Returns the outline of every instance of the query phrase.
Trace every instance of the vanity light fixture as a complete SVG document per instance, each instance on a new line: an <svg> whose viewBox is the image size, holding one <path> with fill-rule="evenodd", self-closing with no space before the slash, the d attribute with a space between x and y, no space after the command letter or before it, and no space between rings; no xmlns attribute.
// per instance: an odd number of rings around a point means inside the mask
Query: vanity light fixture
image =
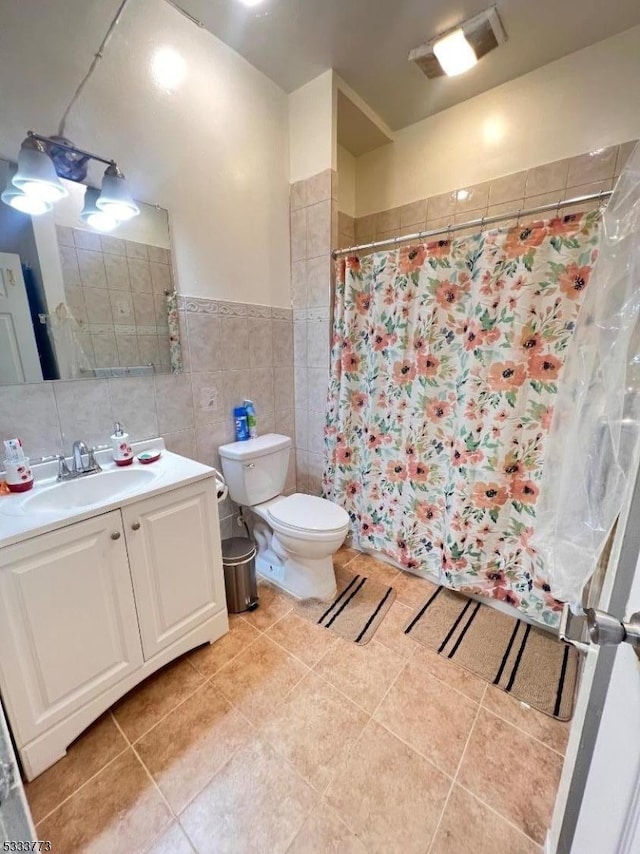
<svg viewBox="0 0 640 854"><path fill-rule="evenodd" d="M79 216L88 226L102 232L108 232L113 230L118 224L118 220L105 211L99 209L96 204L101 191L93 187L87 187L84 198L84 206L82 211Z"/></svg>
<svg viewBox="0 0 640 854"><path fill-rule="evenodd" d="M5 190L0 197L2 201L20 211L33 215L38 215L51 211L53 203L68 195L68 191L61 183L49 153L50 148L66 150L89 160L94 160L107 164L100 193L94 198L93 193L85 196L85 205L81 217L91 226L103 231L111 230L118 224L139 214L140 210L131 195L124 176L116 162L78 148L60 136L50 138L30 131L22 144L18 160L17 170L14 175L10 174Z"/></svg>
<svg viewBox="0 0 640 854"><path fill-rule="evenodd" d="M415 62L422 72L430 79L444 76L455 76L463 73L471 68L484 56L506 41L507 37L496 7L492 6L448 31L440 34L433 39L412 50L409 54L409 62Z"/></svg>
<svg viewBox="0 0 640 854"><path fill-rule="evenodd" d="M0 197L4 203L23 213L31 215L39 215L52 210L53 204L39 198L25 194L22 190L17 188L13 183L13 178L16 172L17 167L10 164L8 173L6 186Z"/></svg>
<svg viewBox="0 0 640 854"><path fill-rule="evenodd" d="M141 213L130 193L124 176L115 162L111 162L105 171L100 194L95 204L99 209L119 222L128 220Z"/></svg>
<svg viewBox="0 0 640 854"><path fill-rule="evenodd" d="M13 178L13 185L27 196L48 203L53 203L67 196L68 192L62 184L56 172L54 165L43 144L36 136L29 134L22 143L18 158L18 164L17 171Z"/></svg>

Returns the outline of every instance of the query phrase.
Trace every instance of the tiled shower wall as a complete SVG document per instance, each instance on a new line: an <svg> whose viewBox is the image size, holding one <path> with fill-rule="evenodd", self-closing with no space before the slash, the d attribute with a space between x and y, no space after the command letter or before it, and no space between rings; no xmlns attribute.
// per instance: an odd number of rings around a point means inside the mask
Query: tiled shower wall
<svg viewBox="0 0 640 854"><path fill-rule="evenodd" d="M330 252L337 239L337 174L330 169L316 175L292 185L290 197L293 323L294 331L296 460L297 487L299 491L320 495L323 463L323 446L325 409L328 385L333 266Z"/></svg>
<svg viewBox="0 0 640 854"><path fill-rule="evenodd" d="M256 401L259 433L275 431L294 437L293 323L291 310L183 297L179 297L179 314L185 370L181 375L159 374L154 377L139 377L61 381L0 387L0 437L20 436L31 459L69 451L74 440L79 438L94 446L108 444L114 420L122 421L133 440L162 436L169 449L219 468L218 446L234 439L231 409L247 397ZM236 509L228 499L220 508L222 537L231 537ZM295 491L295 456L293 452L285 491Z"/></svg>
<svg viewBox="0 0 640 854"><path fill-rule="evenodd" d="M634 141L535 167L479 184L469 186L354 219L341 213L339 219L339 246L343 247L412 234L419 231L440 228L467 221L555 202L563 198L580 196L611 189L635 145ZM505 220L504 225L515 224L515 220ZM463 230L455 233L458 237L464 234ZM586 206L582 205L576 209L584 210ZM565 207L564 212L572 212Z"/></svg>

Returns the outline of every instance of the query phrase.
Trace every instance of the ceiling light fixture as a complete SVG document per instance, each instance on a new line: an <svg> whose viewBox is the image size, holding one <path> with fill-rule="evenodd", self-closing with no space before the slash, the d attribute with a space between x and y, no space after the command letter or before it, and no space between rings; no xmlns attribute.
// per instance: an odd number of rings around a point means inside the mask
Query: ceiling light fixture
<svg viewBox="0 0 640 854"><path fill-rule="evenodd" d="M456 76L465 72L474 66L479 61L463 30L459 28L433 43L433 51L444 72L448 76Z"/></svg>
<svg viewBox="0 0 640 854"><path fill-rule="evenodd" d="M258 6L261 2L262 4L263 0L240 0L241 3L245 6L249 8L252 8Z"/></svg>
<svg viewBox="0 0 640 854"><path fill-rule="evenodd" d="M409 61L415 62L424 74L431 79L445 75L452 76L459 75L473 67L482 57L506 41L507 37L496 7L493 6L461 24L412 50L409 55Z"/></svg>

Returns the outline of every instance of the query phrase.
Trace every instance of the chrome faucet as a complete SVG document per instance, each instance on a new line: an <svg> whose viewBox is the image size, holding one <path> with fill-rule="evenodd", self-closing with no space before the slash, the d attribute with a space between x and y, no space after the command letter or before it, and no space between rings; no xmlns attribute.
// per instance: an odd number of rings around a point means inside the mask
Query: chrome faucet
<svg viewBox="0 0 640 854"><path fill-rule="evenodd" d="M102 470L94 455L95 448L88 449L86 444L80 440L73 442L72 451L71 469L70 469L63 454L58 457L58 481L66 480L100 472ZM83 461L83 454L88 457L86 466Z"/></svg>

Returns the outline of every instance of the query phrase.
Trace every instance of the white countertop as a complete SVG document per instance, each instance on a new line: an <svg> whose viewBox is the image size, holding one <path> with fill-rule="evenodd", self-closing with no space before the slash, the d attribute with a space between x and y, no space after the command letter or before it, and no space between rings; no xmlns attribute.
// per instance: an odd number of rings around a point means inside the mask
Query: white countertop
<svg viewBox="0 0 640 854"><path fill-rule="evenodd" d="M135 454L155 448L162 448L162 457L156 462L144 465L137 461L122 471L137 467L153 471L154 477L131 492L79 508L70 509L60 508L25 512L21 508L26 498L50 488L56 484L58 464L54 461L32 465L35 483L31 492L0 496L0 549L33 537L65 526L136 502L155 495L208 478L215 477L215 469L166 450L162 439L155 439L131 444ZM105 472L118 471L110 449L96 451L95 457ZM100 474L85 476L99 478Z"/></svg>

